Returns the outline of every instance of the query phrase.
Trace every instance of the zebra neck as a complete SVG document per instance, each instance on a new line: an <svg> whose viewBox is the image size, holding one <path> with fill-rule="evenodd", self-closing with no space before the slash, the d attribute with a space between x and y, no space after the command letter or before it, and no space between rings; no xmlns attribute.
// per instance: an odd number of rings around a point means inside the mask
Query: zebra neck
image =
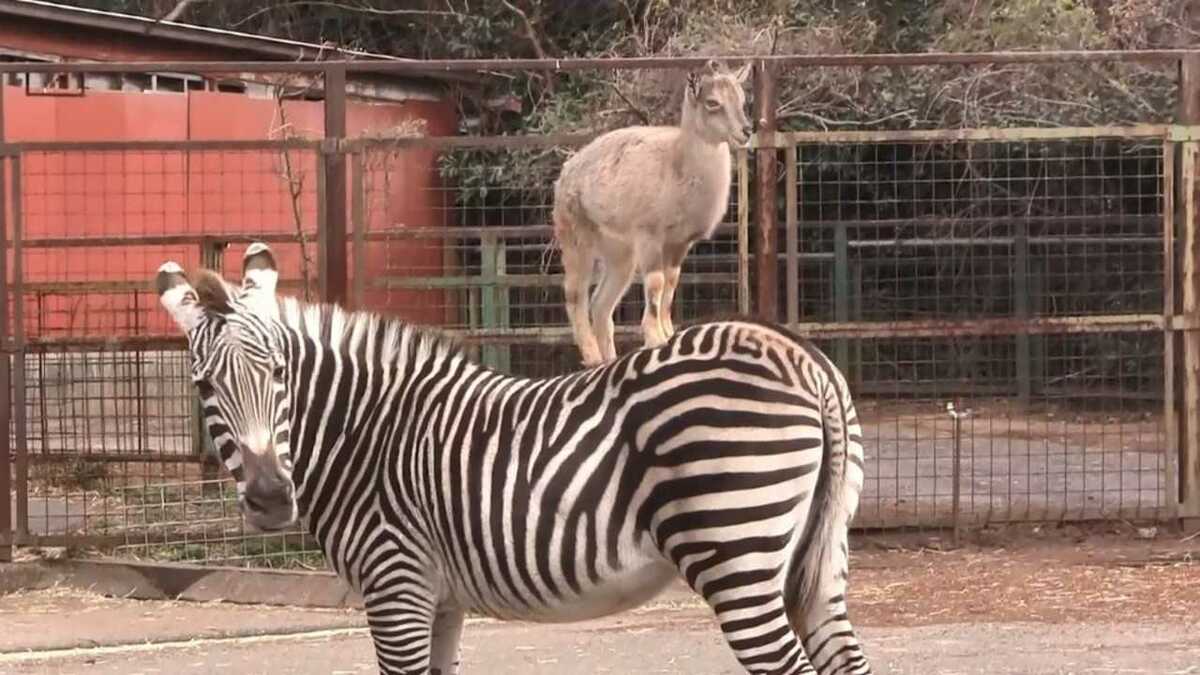
<svg viewBox="0 0 1200 675"><path fill-rule="evenodd" d="M440 335L368 313L347 312L331 305L294 305L281 307L291 374L291 430L294 461L294 480L302 512L317 535L329 505L337 501L337 496L374 494L369 485L389 466L395 466L406 426L413 424L430 397L431 387L482 370L462 356Z"/></svg>

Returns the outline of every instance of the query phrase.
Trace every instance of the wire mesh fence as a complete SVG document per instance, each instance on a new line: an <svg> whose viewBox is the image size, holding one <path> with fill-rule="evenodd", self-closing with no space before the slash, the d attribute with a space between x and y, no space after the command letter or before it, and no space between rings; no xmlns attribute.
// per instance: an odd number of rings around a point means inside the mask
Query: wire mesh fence
<svg viewBox="0 0 1200 675"><path fill-rule="evenodd" d="M229 566L248 566L287 569L322 569L325 565L321 552L312 537L299 526L280 532L265 533L249 531L242 520L233 483L227 480L156 483L123 488L117 491L119 507L113 527L120 532L120 541L112 549L116 556L151 562L175 562Z"/></svg>
<svg viewBox="0 0 1200 675"><path fill-rule="evenodd" d="M757 136L753 150L737 152L728 209L713 240L698 242L687 257L675 306L677 325L764 308L750 292L764 271L754 257L764 255L776 279L777 315L816 341L848 375L863 418L869 464L859 526L884 527L1100 518L1162 518L1176 509L1179 454L1172 422L1174 301L1176 156L1180 145L1167 127L777 133ZM552 182L512 174L511 154L535 155L547 176L583 141L558 138L356 138L331 149L315 141L9 147L5 190L11 202L9 283L17 526L25 542L99 546L115 555L150 560L303 567L322 565L313 541L299 531L267 535L247 531L201 424L183 345L148 282L162 260L214 268L235 279L245 247L255 238L271 242L283 274L281 292L318 297L328 213L324 156L345 155L349 190L346 207L350 305L444 328L466 342L469 353L493 368L530 377L562 374L580 363L563 310L560 264L551 229ZM641 288L636 282L616 310L619 350L640 344ZM776 156L777 204L760 202L755 171L764 152ZM779 255L761 249L760 215L775 211Z"/></svg>
<svg viewBox="0 0 1200 675"><path fill-rule="evenodd" d="M461 143L442 148L428 140L421 144L388 142L362 143L358 162L363 197L353 208L351 221L364 227L354 232L355 267L363 273L352 281L356 303L366 309L390 312L415 322L438 325L473 343L471 352L490 366L527 377L560 374L579 365L570 336L561 291L562 269L552 227L553 186L529 187L505 172L496 153ZM739 306L739 196L743 187L735 180L724 220L713 239L697 243L685 262L684 275L675 305L679 318L689 321L737 313ZM641 340L627 330L640 320L643 305L640 284L636 281L614 312L618 324L627 327L621 343L627 350ZM431 162L442 168L447 181L432 183L410 180L405 167L425 166ZM533 137L529 144L561 160L569 156L574 146L545 145ZM465 166L471 173L469 189L458 189L448 180L462 173Z"/></svg>

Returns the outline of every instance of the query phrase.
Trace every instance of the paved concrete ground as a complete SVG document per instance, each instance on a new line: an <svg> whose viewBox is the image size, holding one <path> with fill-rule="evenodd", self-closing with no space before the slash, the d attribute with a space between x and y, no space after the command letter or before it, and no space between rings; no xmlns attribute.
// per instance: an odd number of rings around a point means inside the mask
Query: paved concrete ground
<svg viewBox="0 0 1200 675"><path fill-rule="evenodd" d="M1200 674L1200 539L1165 533L1153 542L1118 536L1092 536L1064 529L1056 541L1012 540L957 551L895 550L865 545L854 553L850 594L852 613L877 673L901 675ZM376 666L361 615L356 611L114 599L61 588L0 596L0 675L99 673L126 675L161 673L371 673ZM602 620L574 624L536 625L470 619L464 641L464 673L651 673L711 675L740 673L705 607L682 588L674 588L646 607Z"/></svg>
<svg viewBox="0 0 1200 675"><path fill-rule="evenodd" d="M1029 675L1077 673L1149 673L1178 675L1200 673L1200 628L1137 623L1075 624L1050 628L1042 624L982 623L915 627L865 627L862 632L876 671L882 675L1003 673ZM620 618L573 625L539 626L476 621L467 628L463 667L466 673L648 673L712 675L741 673L706 614L694 608L662 608ZM91 648L44 654L37 658L11 653L0 655L0 673L27 674L91 673L120 675L163 673L371 673L375 668L371 646L364 629L336 629L279 636L206 639L162 645Z"/></svg>

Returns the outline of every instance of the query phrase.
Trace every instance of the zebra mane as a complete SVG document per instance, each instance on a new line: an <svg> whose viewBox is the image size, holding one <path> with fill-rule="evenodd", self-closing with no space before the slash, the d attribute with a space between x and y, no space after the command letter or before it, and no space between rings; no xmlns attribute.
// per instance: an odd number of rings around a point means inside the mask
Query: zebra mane
<svg viewBox="0 0 1200 675"><path fill-rule="evenodd" d="M382 362L391 362L430 358L449 358L462 356L461 346L449 336L435 328L411 324L397 317L361 310L348 310L336 305L320 302L309 302L292 296L280 296L279 301L281 323L344 355L349 355L354 345L358 345L356 352L364 353L367 342L374 339L381 348L376 351L376 358Z"/></svg>

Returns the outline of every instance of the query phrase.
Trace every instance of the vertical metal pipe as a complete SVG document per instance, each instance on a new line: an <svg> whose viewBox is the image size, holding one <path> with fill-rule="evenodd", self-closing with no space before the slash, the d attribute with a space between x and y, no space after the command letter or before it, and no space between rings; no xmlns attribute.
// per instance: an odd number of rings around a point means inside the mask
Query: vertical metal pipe
<svg viewBox="0 0 1200 675"><path fill-rule="evenodd" d="M798 193L798 172L797 161L798 147L793 144L785 148L785 194L786 210L785 214L786 282L786 320L790 326L799 323L799 280Z"/></svg>
<svg viewBox="0 0 1200 675"><path fill-rule="evenodd" d="M324 170L324 202L317 207L324 213L323 229L319 234L322 263L320 273L322 299L328 302L345 305L348 299L347 266L347 190L346 157L342 142L346 135L346 64L333 64L325 69L324 131L326 140L322 147L322 163Z"/></svg>
<svg viewBox="0 0 1200 675"><path fill-rule="evenodd" d="M351 154L351 193L350 197L351 209L350 219L353 231L352 238L352 261L353 269L352 278L353 292L352 296L353 309L364 310L365 283L368 275L365 245L367 231L365 200L365 149Z"/></svg>
<svg viewBox="0 0 1200 675"><path fill-rule="evenodd" d="M1164 141L1162 153L1162 184L1163 298L1164 331L1163 336L1163 420L1165 439L1164 493L1169 517L1174 518L1178 517L1180 498L1178 464L1180 457L1179 419L1176 397L1176 343L1177 335L1173 323L1176 313L1175 287L1177 270L1175 249L1177 201L1175 197L1176 184L1175 175L1181 146L1171 141Z"/></svg>
<svg viewBox="0 0 1200 675"><path fill-rule="evenodd" d="M846 223L838 222L835 226L834 247L835 259L833 273L835 322L845 323L850 320L850 270L848 234L848 229ZM835 343L835 359L839 368L847 369L849 358L849 344L846 338L838 338Z"/></svg>
<svg viewBox="0 0 1200 675"><path fill-rule="evenodd" d="M1021 221L1015 225L1014 240L1014 257L1012 276L1013 285L1012 289L1014 302L1013 313L1015 317L1024 321L1030 319L1029 249L1028 222ZM1026 333L1019 333L1015 336L1017 393L1021 405L1029 405L1032 390L1031 371L1031 347L1030 336Z"/></svg>
<svg viewBox="0 0 1200 675"><path fill-rule="evenodd" d="M12 308L15 354L12 378L13 399L12 416L16 446L16 513L15 525L18 538L28 538L29 533L28 510L28 451L26 421L26 350L24 318L23 272L22 173L20 156L15 156L10 160L12 169L11 188L13 260L13 304Z"/></svg>
<svg viewBox="0 0 1200 675"><path fill-rule="evenodd" d="M749 165L748 152L740 148L736 153L736 158L738 165L738 211L737 236L738 258L738 312L747 316L750 312L749 265Z"/></svg>
<svg viewBox="0 0 1200 675"><path fill-rule="evenodd" d="M756 183L758 222L755 251L757 280L757 314L764 320L774 320L778 317L777 298L777 151L775 146L776 116L777 105L774 68L765 61L760 61L756 70L756 88L755 99L758 121L757 135L762 142L770 138L770 143L760 143L756 151L757 162Z"/></svg>
<svg viewBox="0 0 1200 675"><path fill-rule="evenodd" d="M1178 471L1180 515L1186 518L1200 518L1200 331L1193 327L1200 322L1200 240L1196 188L1197 141L1184 142L1184 160L1181 170L1181 192L1182 222L1178 223L1182 230L1181 310L1186 326L1181 335L1182 357L1175 365L1182 366L1181 424ZM1181 59L1180 74L1180 121L1186 124L1200 124L1200 54L1189 54Z"/></svg>
<svg viewBox="0 0 1200 675"><path fill-rule="evenodd" d="M7 157L0 151L0 562L12 561L13 530L12 525L12 505L13 495L10 431L11 415L11 365L9 359L9 299L7 259L7 242L9 238L7 223L8 200ZM5 141L4 108L5 79L0 75L0 145Z"/></svg>

